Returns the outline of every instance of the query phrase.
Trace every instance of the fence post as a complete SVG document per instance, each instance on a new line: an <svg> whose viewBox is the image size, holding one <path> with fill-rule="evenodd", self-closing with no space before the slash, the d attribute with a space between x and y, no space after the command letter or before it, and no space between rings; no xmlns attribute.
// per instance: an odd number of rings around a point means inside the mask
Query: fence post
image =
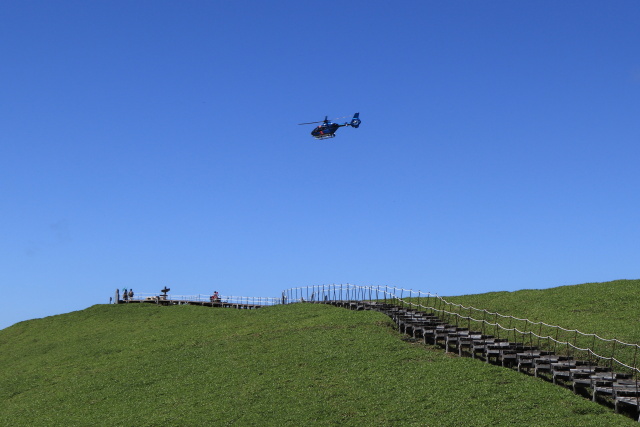
<svg viewBox="0 0 640 427"><path fill-rule="evenodd" d="M615 351L617 339L615 337L613 340L613 344L611 356L610 365L611 370L613 370L613 362L615 355Z"/></svg>
<svg viewBox="0 0 640 427"><path fill-rule="evenodd" d="M538 347L540 347L540 341L542 333L541 334L542 326L542 322L540 322L540 326L538 336Z"/></svg>

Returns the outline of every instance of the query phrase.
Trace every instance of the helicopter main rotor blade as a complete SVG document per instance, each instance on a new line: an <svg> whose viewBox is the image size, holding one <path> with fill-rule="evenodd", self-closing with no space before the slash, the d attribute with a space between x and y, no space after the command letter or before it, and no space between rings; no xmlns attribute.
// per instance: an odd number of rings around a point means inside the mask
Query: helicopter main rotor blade
<svg viewBox="0 0 640 427"><path fill-rule="evenodd" d="M344 117L340 117L332 119L326 119L322 121L317 121L305 123L301 123L298 125L314 124L319 123L323 123L338 120L346 118L351 116L342 116Z"/></svg>

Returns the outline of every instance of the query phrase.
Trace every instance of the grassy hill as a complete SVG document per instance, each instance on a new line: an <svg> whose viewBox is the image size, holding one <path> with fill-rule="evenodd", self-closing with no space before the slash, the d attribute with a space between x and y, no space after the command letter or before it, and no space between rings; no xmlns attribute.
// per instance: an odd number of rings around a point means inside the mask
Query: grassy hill
<svg viewBox="0 0 640 427"><path fill-rule="evenodd" d="M548 382L472 359L452 357L438 349L403 341L386 316L376 312L355 312L323 305L298 304L247 311L190 306L159 307L154 305L97 305L82 311L19 323L0 332L0 426L64 425L363 425L489 426L498 425L614 426L635 423L630 419ZM514 306L512 311L526 315L521 309ZM584 288L574 287L582 295Z"/></svg>

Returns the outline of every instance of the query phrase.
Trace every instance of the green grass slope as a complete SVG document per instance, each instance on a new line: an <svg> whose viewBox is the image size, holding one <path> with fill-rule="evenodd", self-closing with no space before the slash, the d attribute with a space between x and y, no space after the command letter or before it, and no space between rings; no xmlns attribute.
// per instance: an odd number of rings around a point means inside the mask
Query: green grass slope
<svg viewBox="0 0 640 427"><path fill-rule="evenodd" d="M299 304L247 311L189 306L160 307L153 305L132 304L128 305L97 305L82 311L19 323L0 332L0 426L108 425L360 425L489 426L515 424L535 426L607 426L636 424L630 419L547 382L473 359L452 357L437 349L403 341L386 316L376 312L355 312L323 305Z"/></svg>
<svg viewBox="0 0 640 427"><path fill-rule="evenodd" d="M448 301L520 318L527 318L536 322L543 321L548 324L561 326L567 329L577 329L585 333L594 333L606 339L616 338L629 343L640 343L640 329L637 324L637 317L640 312L640 280L617 280L617 281L566 286L540 290L523 290L512 292L494 292L482 294L453 297L444 297Z"/></svg>

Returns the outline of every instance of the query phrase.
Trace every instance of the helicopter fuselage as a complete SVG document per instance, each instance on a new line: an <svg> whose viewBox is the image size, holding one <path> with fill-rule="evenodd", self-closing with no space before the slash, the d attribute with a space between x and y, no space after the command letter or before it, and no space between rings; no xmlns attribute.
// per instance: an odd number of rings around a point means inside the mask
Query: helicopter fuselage
<svg viewBox="0 0 640 427"><path fill-rule="evenodd" d="M329 122L322 125L316 127L311 133L314 138L321 139L331 138L335 136L335 133L340 126L345 126L330 122Z"/></svg>

